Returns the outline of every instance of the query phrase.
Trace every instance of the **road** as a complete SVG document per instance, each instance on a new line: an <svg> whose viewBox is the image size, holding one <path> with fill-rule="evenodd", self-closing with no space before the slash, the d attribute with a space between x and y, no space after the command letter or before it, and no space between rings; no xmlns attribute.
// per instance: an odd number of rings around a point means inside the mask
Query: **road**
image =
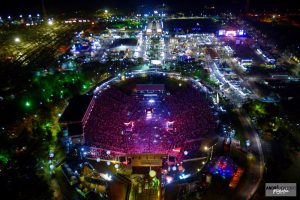
<svg viewBox="0 0 300 200"><path fill-rule="evenodd" d="M255 129L252 124L250 119L246 112L242 108L238 108L237 110L240 122L243 127L245 137L251 142L251 146L249 148L249 152L251 151L254 157L254 159L249 160L244 176L242 180L239 184L235 193L232 199L241 200L247 200L251 198L255 193L261 181L263 176L264 166L264 158L261 144L260 139ZM216 64L213 61L209 66L211 67L212 71L217 79L224 84L227 82L221 74L217 68ZM226 94L233 104L238 105L241 100L236 97L242 96L235 89L230 90L235 93L235 95L231 94Z"/></svg>
<svg viewBox="0 0 300 200"><path fill-rule="evenodd" d="M260 139L257 133L252 125L251 121L249 117L245 111L241 109L238 110L238 115L241 123L244 128L245 132L245 137L250 140L251 144L249 148L249 151L251 151L254 157L254 159L249 160L248 164L248 168L245 173L243 181L238 185L236 193L234 195L233 199L240 200L246 200L251 198L255 193L262 179L264 170L264 158L261 144Z"/></svg>
<svg viewBox="0 0 300 200"><path fill-rule="evenodd" d="M251 198L255 193L261 181L263 176L264 166L264 158L261 144L260 139L255 129L252 124L250 119L246 112L242 108L238 108L237 110L240 122L243 127L244 133L246 138L250 140L251 144L249 148L249 152L251 151L254 157L254 159L249 160L244 176L242 180L239 184L236 190L232 199L241 200L247 200ZM216 64L212 62L209 66L210 66L215 76L218 80L224 84L226 81L217 68ZM227 96L233 104L238 105L240 100L235 98L241 96L236 91L235 95L229 93ZM234 91L236 90L231 90Z"/></svg>

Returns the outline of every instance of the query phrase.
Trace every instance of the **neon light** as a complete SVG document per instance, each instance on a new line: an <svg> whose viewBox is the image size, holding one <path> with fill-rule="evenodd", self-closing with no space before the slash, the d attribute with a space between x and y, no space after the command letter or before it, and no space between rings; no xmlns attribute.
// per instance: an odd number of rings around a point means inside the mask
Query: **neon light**
<svg viewBox="0 0 300 200"><path fill-rule="evenodd" d="M184 175L186 174L183 174L179 176L179 179L185 179L191 176L189 175L191 174Z"/></svg>
<svg viewBox="0 0 300 200"><path fill-rule="evenodd" d="M237 34L240 36L245 35L245 31L243 30L237 30Z"/></svg>
<svg viewBox="0 0 300 200"><path fill-rule="evenodd" d="M226 31L222 29L223 30L219 30L218 35L220 36L224 36L226 32Z"/></svg>
<svg viewBox="0 0 300 200"><path fill-rule="evenodd" d="M232 37L233 37L237 36L237 32L232 30L230 31L226 31L225 36L229 37L227 36Z"/></svg>
<svg viewBox="0 0 300 200"><path fill-rule="evenodd" d="M177 152L179 153L181 150L181 148L179 147L177 148L172 149L172 151Z"/></svg>

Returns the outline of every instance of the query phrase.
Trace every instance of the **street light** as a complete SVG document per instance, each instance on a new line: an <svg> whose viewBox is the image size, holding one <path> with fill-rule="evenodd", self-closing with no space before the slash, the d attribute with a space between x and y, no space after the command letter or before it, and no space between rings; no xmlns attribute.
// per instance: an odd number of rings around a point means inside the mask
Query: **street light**
<svg viewBox="0 0 300 200"><path fill-rule="evenodd" d="M52 26L53 25L53 21L51 20L49 20L48 23L48 25Z"/></svg>
<svg viewBox="0 0 300 200"><path fill-rule="evenodd" d="M211 160L212 159L213 149L213 148L216 144L211 145L213 146L207 147L209 146L204 146L204 150L208 152L208 160Z"/></svg>
<svg viewBox="0 0 300 200"><path fill-rule="evenodd" d="M19 43L21 41L19 37L17 37L13 40L17 43Z"/></svg>

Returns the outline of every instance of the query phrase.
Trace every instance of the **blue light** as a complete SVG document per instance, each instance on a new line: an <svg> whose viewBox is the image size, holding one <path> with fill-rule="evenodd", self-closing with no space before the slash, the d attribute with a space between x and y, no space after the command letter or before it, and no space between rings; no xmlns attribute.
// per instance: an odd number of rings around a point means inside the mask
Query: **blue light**
<svg viewBox="0 0 300 200"><path fill-rule="evenodd" d="M189 175L191 174L184 175L186 174L182 174L179 176L179 179L183 180L181 179L185 179L191 176Z"/></svg>

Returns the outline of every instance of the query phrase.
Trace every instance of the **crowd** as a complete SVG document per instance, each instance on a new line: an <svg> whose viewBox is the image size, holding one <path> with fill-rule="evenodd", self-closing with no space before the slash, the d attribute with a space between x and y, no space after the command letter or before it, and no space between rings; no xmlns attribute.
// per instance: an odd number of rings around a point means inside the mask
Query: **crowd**
<svg viewBox="0 0 300 200"><path fill-rule="evenodd" d="M89 119L85 125L84 130L86 144L92 146L99 146L104 149L110 149L116 151L124 152L124 148L125 146L123 136L124 122L127 122L127 112L134 109L134 107L137 103L135 99L125 94L117 89L118 88L111 87L100 94L95 101L95 105L91 112Z"/></svg>
<svg viewBox="0 0 300 200"><path fill-rule="evenodd" d="M165 97L156 99L154 103L149 104L149 99L141 98L137 98L138 94L128 95L122 92L117 88L113 86L102 92L97 98L94 107L91 112L90 116L84 128L86 144L90 146L126 153L165 153L172 152L172 149L180 147L182 152L187 148L191 155L197 148L193 140L197 140L202 136L214 130L215 126L213 116L207 100L197 91L193 88L183 89L178 91L171 95L166 95ZM126 126L123 124L131 121L135 122L132 131L126 131ZM167 121L174 121L174 130L168 132L167 125ZM150 108L154 110L150 118L146 115L146 110Z"/></svg>
<svg viewBox="0 0 300 200"><path fill-rule="evenodd" d="M170 121L175 121L176 134L174 138L174 142L178 147L185 141L197 139L206 134L207 134L215 129L215 125L212 113L209 104L205 98L197 91L191 87L187 89L181 90L174 94L166 97L166 104L168 108L172 111L170 117Z"/></svg>

